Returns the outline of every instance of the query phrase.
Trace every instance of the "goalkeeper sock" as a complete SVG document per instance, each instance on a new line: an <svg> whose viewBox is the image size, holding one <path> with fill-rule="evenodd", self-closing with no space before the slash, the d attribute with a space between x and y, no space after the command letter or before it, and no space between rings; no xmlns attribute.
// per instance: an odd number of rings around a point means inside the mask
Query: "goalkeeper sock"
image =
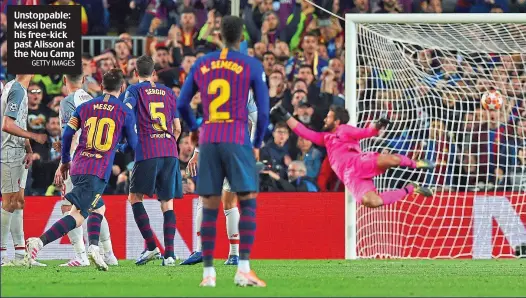
<svg viewBox="0 0 526 298"><path fill-rule="evenodd" d="M404 188L390 191L387 191L380 194L380 198L381 197L383 201L383 205L387 205L392 204L402 199L408 195L412 194L414 191L414 187L413 185L409 185L405 187Z"/></svg>
<svg viewBox="0 0 526 298"><path fill-rule="evenodd" d="M72 230L67 234L70 241L76 254L84 258L86 252L85 249L85 245L83 237L83 227L81 226ZM70 214L70 212L66 212L62 215L66 216Z"/></svg>
<svg viewBox="0 0 526 298"><path fill-rule="evenodd" d="M163 213L164 221L163 229L164 235L164 243L165 247L164 258L166 259L170 257L175 259L174 248L174 240L176 229L176 219L175 214L173 210L168 210Z"/></svg>
<svg viewBox="0 0 526 298"><path fill-rule="evenodd" d="M215 246L216 234L216 224L218 213L218 209L213 209L203 208L203 221L201 225L202 254L203 259L204 267L213 267L213 255Z"/></svg>
<svg viewBox="0 0 526 298"><path fill-rule="evenodd" d="M11 218L10 231L15 249L17 251L21 246L23 250L25 247L24 231L23 224L23 210L21 209L17 209L12 213Z"/></svg>
<svg viewBox="0 0 526 298"><path fill-rule="evenodd" d="M416 162L413 160L404 155L398 154L394 154L397 156L401 159L400 162L400 167L406 167L413 168L413 169L417 167Z"/></svg>
<svg viewBox="0 0 526 298"><path fill-rule="evenodd" d="M239 208L235 207L224 211L226 219L226 228L228 237L230 243L229 256L239 256L239 245L240 241L239 230L239 223L240 217Z"/></svg>
<svg viewBox="0 0 526 298"><path fill-rule="evenodd" d="M142 202L139 202L132 205L132 209L134 216L135 221L142 235L144 240L146 241L147 247L149 251L153 251L157 247L153 233L151 229L149 218L147 213Z"/></svg>
<svg viewBox="0 0 526 298"><path fill-rule="evenodd" d="M109 255L113 255L111 236L109 227L108 222L105 216L104 216L101 222L100 235L100 243L102 246L102 250L104 251L104 255L108 256Z"/></svg>
<svg viewBox="0 0 526 298"><path fill-rule="evenodd" d="M7 211L2 208L1 210L0 219L1 223L0 246L3 249L7 249L7 247L8 237L10 232L11 220L13 213Z"/></svg>
<svg viewBox="0 0 526 298"><path fill-rule="evenodd" d="M76 221L74 217L70 215L67 215L56 222L45 232L40 237L41 240L44 246L62 237L72 230L76 227Z"/></svg>
<svg viewBox="0 0 526 298"><path fill-rule="evenodd" d="M88 218L87 224L88 234L89 245L93 245L98 246L99 244L100 234L101 228L101 224L103 217L104 216L98 213L91 213Z"/></svg>
<svg viewBox="0 0 526 298"><path fill-rule="evenodd" d="M256 228L256 199L252 198L247 200L240 200L241 213L239 225L240 239L240 260L249 260L249 258L254 239ZM242 262L238 263L241 264ZM238 268L242 269L241 267Z"/></svg>
<svg viewBox="0 0 526 298"><path fill-rule="evenodd" d="M196 213L196 220L195 218L196 224L196 252L202 252L201 230L201 226L203 217L203 210L201 198L200 198L198 202Z"/></svg>

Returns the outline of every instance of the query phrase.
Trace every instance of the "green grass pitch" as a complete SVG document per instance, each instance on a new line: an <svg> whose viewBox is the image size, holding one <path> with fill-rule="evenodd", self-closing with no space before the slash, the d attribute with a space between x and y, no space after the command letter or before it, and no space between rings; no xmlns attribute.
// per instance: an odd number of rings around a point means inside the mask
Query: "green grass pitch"
<svg viewBox="0 0 526 298"><path fill-rule="evenodd" d="M234 267L224 265L218 260L216 264L217 276L217 288L198 288L202 275L202 264L191 266L161 267L159 261L138 267L129 261L121 261L120 267L110 267L109 272L98 272L93 267L83 268L58 268L59 261L44 262L49 266L44 268L3 267L1 271L1 296L69 296L255 296L436 296L492 296L497 297L526 295L526 260L362 260L356 261L320 260L314 261L267 260L251 262L251 267L256 270L258 276L267 282L267 288L239 288L233 285Z"/></svg>

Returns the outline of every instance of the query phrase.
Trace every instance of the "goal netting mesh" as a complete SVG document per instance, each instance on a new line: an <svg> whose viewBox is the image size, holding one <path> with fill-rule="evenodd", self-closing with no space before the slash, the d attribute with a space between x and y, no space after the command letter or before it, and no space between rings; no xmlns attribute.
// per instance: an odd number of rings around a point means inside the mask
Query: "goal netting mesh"
<svg viewBox="0 0 526 298"><path fill-rule="evenodd" d="M362 127L385 114L393 122L380 137L361 141L363 150L404 154L414 159L426 158L437 162L436 170L429 172L399 168L388 171L385 175L375 178L375 183L379 191L404 187L410 180L435 190L435 197L429 198L413 195L393 205L374 209L359 206L357 213L357 253L359 258L391 257L396 258L472 258L510 257L515 254L515 248L526 243L526 166L525 160L526 138L526 26L518 24L358 24L357 67L357 96L358 126ZM482 94L489 88L500 89L506 100L501 110L483 110L480 101Z"/></svg>

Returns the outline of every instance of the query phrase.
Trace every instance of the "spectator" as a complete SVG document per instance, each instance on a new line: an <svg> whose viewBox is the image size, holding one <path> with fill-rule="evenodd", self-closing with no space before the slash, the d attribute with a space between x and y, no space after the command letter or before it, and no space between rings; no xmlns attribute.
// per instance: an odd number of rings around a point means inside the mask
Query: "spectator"
<svg viewBox="0 0 526 298"><path fill-rule="evenodd" d="M81 7L81 31L83 35L87 35L89 30L88 23L88 19L86 11L84 7L74 1L68 0L58 0L54 2L53 1L52 5L80 5Z"/></svg>
<svg viewBox="0 0 526 298"><path fill-rule="evenodd" d="M34 83L30 83L27 90L28 94L28 130L39 133L43 133L46 129L46 125L50 116L51 111L46 105L42 104L43 98L43 92L39 84Z"/></svg>
<svg viewBox="0 0 526 298"><path fill-rule="evenodd" d="M317 178L320 170L322 159L322 153L318 149L313 146L312 142L308 140L301 137L298 137L297 145L300 150L300 154L297 155L297 160L301 161L305 164L306 170L306 176L307 176L313 179Z"/></svg>
<svg viewBox="0 0 526 298"><path fill-rule="evenodd" d="M300 56L299 54L294 57L291 57L287 63L287 74L289 77L298 73L302 65L310 65L313 75L313 80L319 77L322 73L324 68L328 66L328 62L320 57L318 52L319 44L319 37L314 33L307 33L302 40L302 47L303 51Z"/></svg>
<svg viewBox="0 0 526 298"><path fill-rule="evenodd" d="M274 128L273 135L273 141L267 144L261 149L260 154L260 160L268 162L274 168L278 171L281 177L286 177L286 169L292 160L288 153L288 146L287 142L289 138L290 133L287 124L282 122L276 124Z"/></svg>
<svg viewBox="0 0 526 298"><path fill-rule="evenodd" d="M48 141L43 144L37 144L39 143L32 144L33 152L33 164L31 170L32 183L30 193L33 195L45 195L49 186L53 184L54 176L55 173L60 161L60 152L55 151L52 147L52 144L60 140L60 121L57 113L51 113L45 124L45 131L48 135Z"/></svg>
<svg viewBox="0 0 526 298"><path fill-rule="evenodd" d="M183 133L181 137L179 139L179 154L180 168L185 170L187 166L189 161L193 155L194 151L194 146L191 141L189 136L187 133Z"/></svg>
<svg viewBox="0 0 526 298"><path fill-rule="evenodd" d="M101 86L94 77L95 72L94 65L95 61L90 54L82 54L82 66L84 78L83 89L92 96L95 97L99 95L102 91ZM106 57L114 57L110 54L106 54ZM115 64L112 68L116 66ZM102 77L102 73L100 77ZM109 59L111 58L106 58Z"/></svg>
<svg viewBox="0 0 526 298"><path fill-rule="evenodd" d="M266 170L262 171L262 175L268 175L272 180L272 187L270 191L277 192L315 192L319 191L319 187L316 184L316 182L306 175L306 169L305 164L301 161L292 161L288 168L288 180L284 179L278 174L270 170Z"/></svg>

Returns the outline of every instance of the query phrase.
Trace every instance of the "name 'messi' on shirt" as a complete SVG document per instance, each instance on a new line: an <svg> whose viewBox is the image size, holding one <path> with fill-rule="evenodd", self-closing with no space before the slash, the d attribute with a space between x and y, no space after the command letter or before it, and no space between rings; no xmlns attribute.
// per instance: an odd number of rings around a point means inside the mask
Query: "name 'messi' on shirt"
<svg viewBox="0 0 526 298"><path fill-rule="evenodd" d="M114 110L115 106L111 104L104 104L100 103L98 104L94 104L93 107L94 110L105 110L110 111L110 112Z"/></svg>

